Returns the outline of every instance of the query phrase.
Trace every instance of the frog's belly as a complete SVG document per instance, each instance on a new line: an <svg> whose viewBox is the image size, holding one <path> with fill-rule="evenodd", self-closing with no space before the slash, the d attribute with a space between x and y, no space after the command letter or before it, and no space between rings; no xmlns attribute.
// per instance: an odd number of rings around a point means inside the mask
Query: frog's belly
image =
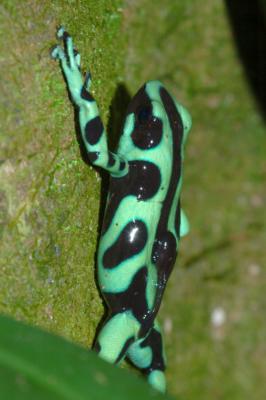
<svg viewBox="0 0 266 400"><path fill-rule="evenodd" d="M152 250L161 208L161 203L144 201L137 201L135 197L128 197L121 202L113 217L108 229L100 239L98 254L98 279L102 293L119 293L126 292L133 285L141 287L150 293L148 301L151 305L155 293L157 278L157 274L155 266L151 261ZM154 291L151 287L154 286Z"/></svg>

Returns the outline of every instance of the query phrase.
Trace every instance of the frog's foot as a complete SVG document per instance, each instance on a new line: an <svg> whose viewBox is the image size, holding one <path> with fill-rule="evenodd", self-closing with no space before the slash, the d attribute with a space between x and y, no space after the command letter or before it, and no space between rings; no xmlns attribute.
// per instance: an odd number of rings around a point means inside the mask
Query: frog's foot
<svg viewBox="0 0 266 400"><path fill-rule="evenodd" d="M164 372L160 370L154 370L150 372L148 376L148 381L151 385L153 387L157 390L163 393L166 391L166 382Z"/></svg>
<svg viewBox="0 0 266 400"><path fill-rule="evenodd" d="M74 101L77 105L81 105L83 99L82 92L87 91L90 84L90 74L87 74L85 78L85 82L80 70L80 55L74 47L72 38L66 30L61 26L57 32L57 38L63 41L64 48L59 45L54 46L51 51L51 58L59 60L67 82L69 90Z"/></svg>
<svg viewBox="0 0 266 400"><path fill-rule="evenodd" d="M149 383L156 389L164 393L166 389L166 384L164 372L165 366L164 353L162 345L162 340L159 325L155 320L154 325L148 334L144 339L139 339L132 344L129 348L127 352L127 356L133 364L141 370L147 377Z"/></svg>

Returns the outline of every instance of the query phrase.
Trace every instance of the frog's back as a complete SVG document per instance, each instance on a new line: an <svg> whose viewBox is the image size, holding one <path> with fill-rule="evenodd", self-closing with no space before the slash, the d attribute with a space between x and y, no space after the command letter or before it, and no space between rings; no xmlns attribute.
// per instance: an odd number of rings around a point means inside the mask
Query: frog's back
<svg viewBox="0 0 266 400"><path fill-rule="evenodd" d="M118 154L128 160L128 173L121 177L111 177L110 186L99 249L98 258L98 268L99 280L102 291L113 312L119 312L119 306L134 308L139 320L146 319L149 313L153 319L158 310L164 288L176 258L180 227L180 205L179 201L181 185L182 144L184 129L182 117L174 100L159 81L152 81L145 84L138 92L129 105L124 130L118 148Z"/></svg>

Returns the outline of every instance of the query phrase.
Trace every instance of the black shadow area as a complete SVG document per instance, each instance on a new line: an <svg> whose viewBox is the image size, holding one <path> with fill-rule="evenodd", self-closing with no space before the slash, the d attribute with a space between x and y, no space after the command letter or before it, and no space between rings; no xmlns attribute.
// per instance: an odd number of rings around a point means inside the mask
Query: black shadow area
<svg viewBox="0 0 266 400"><path fill-rule="evenodd" d="M255 97L261 113L265 122L266 118L266 7L262 0L225 0L225 2L235 41L241 61L243 64L250 86Z"/></svg>

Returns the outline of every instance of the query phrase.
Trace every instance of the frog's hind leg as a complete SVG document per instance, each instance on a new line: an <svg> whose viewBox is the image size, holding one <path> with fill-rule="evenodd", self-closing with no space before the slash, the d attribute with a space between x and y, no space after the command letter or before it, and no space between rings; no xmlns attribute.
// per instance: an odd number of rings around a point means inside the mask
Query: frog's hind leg
<svg viewBox="0 0 266 400"><path fill-rule="evenodd" d="M107 321L101 330L97 338L94 348L98 353L100 357L111 363L118 363L122 361L126 355L127 351L130 346L136 339L137 333L139 329L139 323L133 316L130 312L126 311L111 316Z"/></svg>
<svg viewBox="0 0 266 400"><path fill-rule="evenodd" d="M165 369L165 357L163 347L162 338L159 326L157 322L155 322L148 335L144 339L140 339L133 343L128 349L127 356L133 364L143 372L148 377L148 381L153 387L162 392L165 392L166 386L164 371Z"/></svg>

